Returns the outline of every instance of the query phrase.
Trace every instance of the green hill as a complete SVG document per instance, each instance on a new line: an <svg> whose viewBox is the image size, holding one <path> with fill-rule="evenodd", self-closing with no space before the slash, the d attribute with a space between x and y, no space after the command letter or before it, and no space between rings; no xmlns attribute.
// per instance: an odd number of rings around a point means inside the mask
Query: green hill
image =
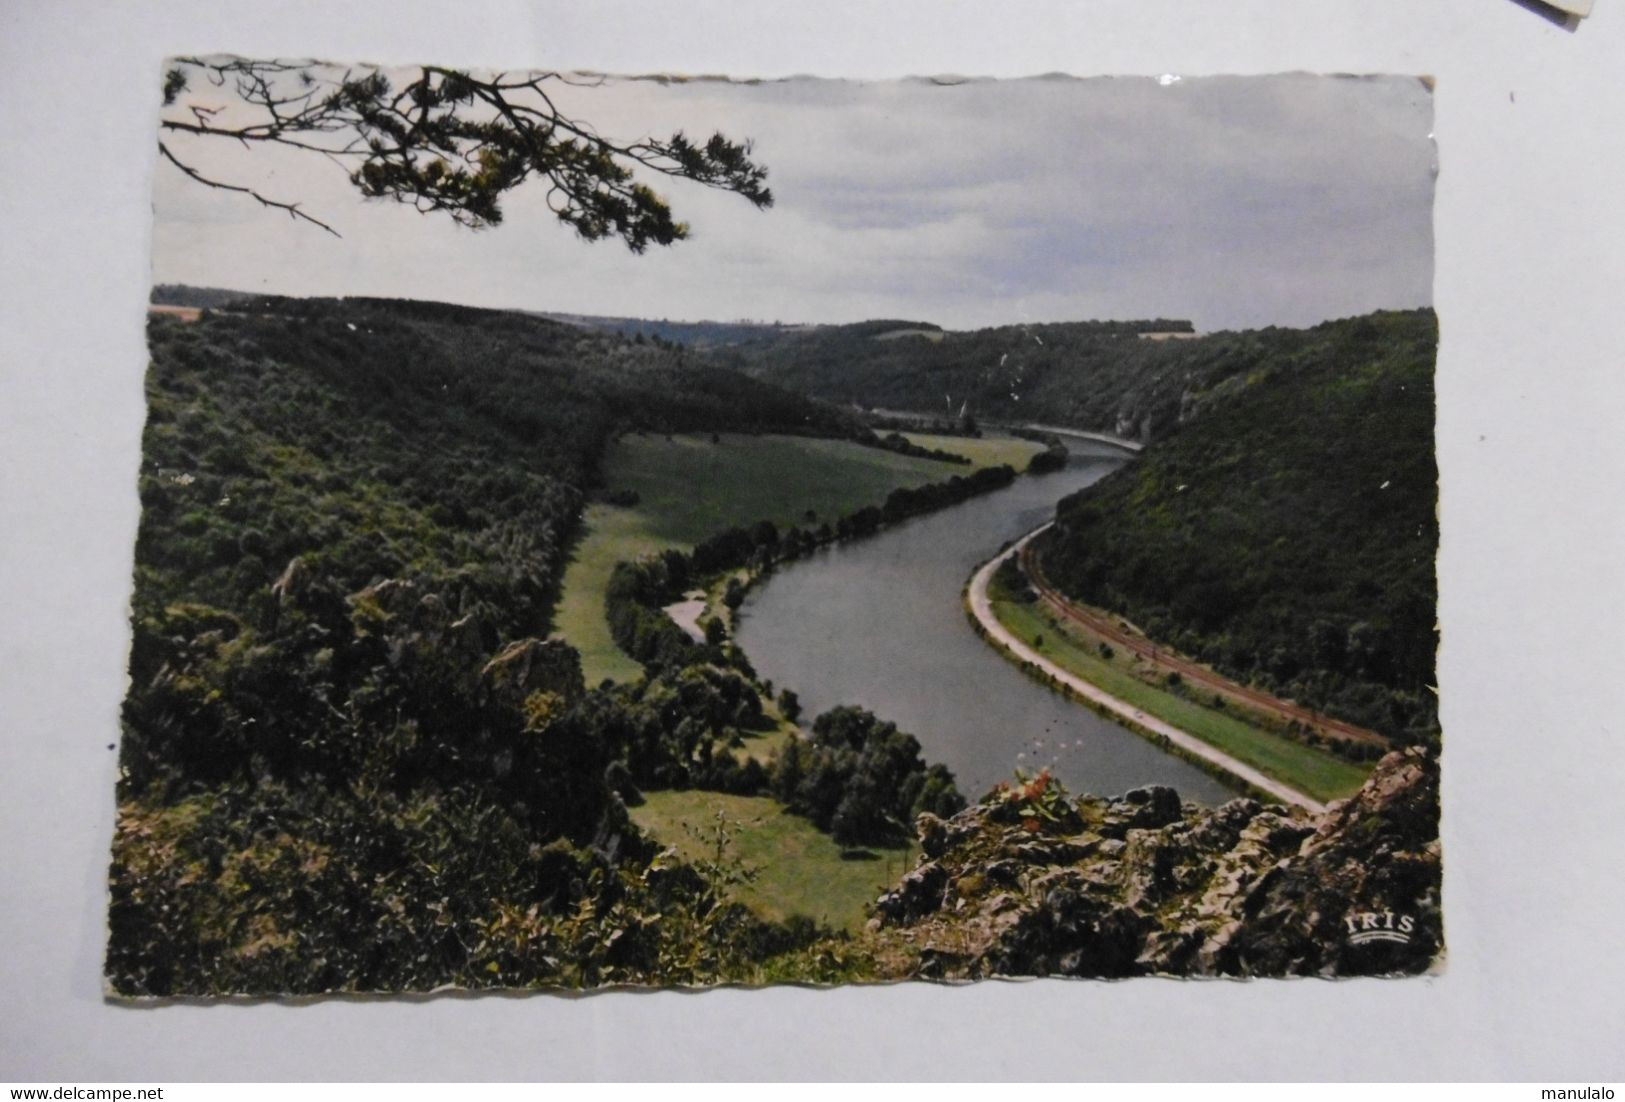
<svg viewBox="0 0 1625 1102"><path fill-rule="evenodd" d="M545 632L564 553L608 442L620 431L769 431L844 436L864 433L847 416L686 353L505 312L390 300L242 299L193 323L153 319L136 596L137 612L179 600L250 612L267 602L270 584L296 555L347 593L382 578L400 577L444 591L456 610L478 613L503 635Z"/></svg>
<svg viewBox="0 0 1625 1102"><path fill-rule="evenodd" d="M973 331L948 331L906 322L868 323L779 332L717 350L724 361L789 389L844 404L955 417L962 408L979 420L1054 423L1150 438L1178 420L1185 392L1204 388L1244 367L1255 334L1226 334L1171 341L1141 339L1142 332L1190 333L1188 321L1153 319L1141 321L1079 322L1003 326ZM931 339L892 339L911 332Z"/></svg>
<svg viewBox="0 0 1625 1102"><path fill-rule="evenodd" d="M439 985L590 984L657 974L679 980L749 966L815 931L774 927L721 900L723 871L650 870L658 849L630 824L621 794L635 800L627 762L680 783L741 772L723 746L764 723L756 690L739 673L703 662L624 689L587 691L576 652L547 636L566 553L608 442L621 431L868 435L844 414L670 348L508 313L413 302L247 298L206 310L197 322L151 318L131 652L112 863L107 977L124 994L426 990ZM715 948L701 959L681 955L702 942Z"/></svg>
<svg viewBox="0 0 1625 1102"><path fill-rule="evenodd" d="M1121 612L1154 637L1208 661L1222 671L1400 739L1431 741L1437 732L1434 678L1437 524L1433 378L1437 329L1431 310L1337 320L1302 332L1272 331L1245 335L1254 348L1248 367L1187 402L1185 423L1121 470L1059 504L1056 528L1040 549L1047 574L1065 591L1089 603Z"/></svg>

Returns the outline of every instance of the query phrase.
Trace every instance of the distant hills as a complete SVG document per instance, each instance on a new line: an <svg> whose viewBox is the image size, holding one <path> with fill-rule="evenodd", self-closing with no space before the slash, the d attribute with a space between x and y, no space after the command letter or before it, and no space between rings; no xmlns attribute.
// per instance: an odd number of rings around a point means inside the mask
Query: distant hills
<svg viewBox="0 0 1625 1102"><path fill-rule="evenodd" d="M251 293L225 289L201 287L179 284L159 284L154 286L149 299L151 304L156 305L207 308L220 308L251 297Z"/></svg>
<svg viewBox="0 0 1625 1102"><path fill-rule="evenodd" d="M1198 339L1190 321L1167 319L1051 323L956 331L925 321L882 319L839 325L688 323L553 314L556 319L627 335L674 341L706 350L720 363L794 391L844 405L954 418L964 413L978 420L1057 423L1149 440L1179 418L1183 395L1246 367L1248 347L1226 336ZM1140 339L1169 335L1196 338L1176 341Z"/></svg>
<svg viewBox="0 0 1625 1102"><path fill-rule="evenodd" d="M1140 440L1153 439L1178 422L1189 393L1204 390L1223 378L1246 369L1253 346L1248 334L1196 335L1190 321L1162 319L1009 325L970 331L903 329L894 323L823 327L717 350L719 361L789 389L843 404L940 416L966 414L981 422L1040 422L1104 431ZM1144 339L1168 334L1190 339Z"/></svg>
<svg viewBox="0 0 1625 1102"><path fill-rule="evenodd" d="M613 333L629 338L654 339L701 348L710 348L766 339L771 340L785 333L804 330L810 327L760 322L674 321L643 318L590 315L535 310L535 315L575 326Z"/></svg>

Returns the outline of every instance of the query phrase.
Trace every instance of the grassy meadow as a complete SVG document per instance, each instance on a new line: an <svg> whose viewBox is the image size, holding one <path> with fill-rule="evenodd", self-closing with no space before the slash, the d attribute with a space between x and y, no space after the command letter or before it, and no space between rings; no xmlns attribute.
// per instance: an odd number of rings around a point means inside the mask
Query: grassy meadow
<svg viewBox="0 0 1625 1102"><path fill-rule="evenodd" d="M1045 450L1045 446L1036 442L1012 436L985 434L981 438L911 432L902 434L911 442L925 448L943 451L963 456L971 461L977 467L1009 465L1019 472L1024 470L1033 456Z"/></svg>
<svg viewBox="0 0 1625 1102"><path fill-rule="evenodd" d="M1121 654L1107 661L1093 645L1076 638L1044 614L1038 606L1001 598L996 588L991 592L993 613L1006 628L1056 664L1147 713L1185 730L1203 741L1323 802L1348 796L1362 785L1370 769L1259 728L1229 711L1209 707L1145 682L1131 671L1128 656Z"/></svg>
<svg viewBox="0 0 1625 1102"><path fill-rule="evenodd" d="M879 504L895 488L920 486L966 472L954 464L905 456L840 440L776 435L720 434L714 444L710 434L635 434L623 437L610 447L603 466L604 485L611 491L634 490L640 500L633 508L594 503L585 514L585 532L565 573L554 627L581 652L587 682L636 679L642 668L614 645L605 619L604 596L615 563L671 547L686 548L727 527L768 519L780 526L819 524L867 505ZM979 467L1005 461L972 459Z"/></svg>
<svg viewBox="0 0 1625 1102"><path fill-rule="evenodd" d="M730 839L724 849L724 862L738 860L757 874L753 882L735 888L739 900L770 919L781 919L800 913L840 930L858 931L866 918L864 908L907 869L913 847L881 848L847 851L805 819L787 812L771 798L738 796L715 792L691 790L646 793L646 803L631 810L632 818L642 830L691 861L715 860L719 811Z"/></svg>

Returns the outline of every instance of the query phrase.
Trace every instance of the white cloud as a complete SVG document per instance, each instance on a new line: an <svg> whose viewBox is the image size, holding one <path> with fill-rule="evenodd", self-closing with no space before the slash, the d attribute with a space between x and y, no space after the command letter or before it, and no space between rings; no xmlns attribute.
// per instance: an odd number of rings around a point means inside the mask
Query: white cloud
<svg viewBox="0 0 1625 1102"><path fill-rule="evenodd" d="M693 239L637 258L615 243L584 244L551 218L535 188L510 196L504 226L476 234L393 205L363 203L328 161L277 151L210 150L209 171L303 203L345 233L342 242L237 196L203 190L160 162L155 191L155 269L160 280L310 294L382 294L534 308L665 317L830 320L906 315L956 326L1093 317L1182 316L1205 328L1308 323L1376 308L1430 302L1433 150L1430 95L1414 78L1291 77L1186 79L1166 87L1151 78L974 82L948 87L914 80L872 84L807 80L761 83L616 81L594 89L564 89L560 99L612 137L715 130L753 140L779 201L769 212L684 181L657 181L694 232Z"/></svg>

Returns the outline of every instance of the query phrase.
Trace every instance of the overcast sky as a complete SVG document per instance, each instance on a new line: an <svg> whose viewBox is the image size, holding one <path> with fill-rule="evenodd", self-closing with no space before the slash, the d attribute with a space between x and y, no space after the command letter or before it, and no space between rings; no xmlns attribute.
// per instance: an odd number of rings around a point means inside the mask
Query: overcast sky
<svg viewBox="0 0 1625 1102"><path fill-rule="evenodd" d="M771 210L684 181L650 180L692 227L692 238L636 257L615 240L586 244L548 214L534 185L509 194L504 225L477 233L397 205L362 201L339 167L317 156L195 142L184 151L201 170L302 204L344 234L341 240L239 196L203 189L161 160L155 170L155 280L294 294L371 294L533 309L667 318L827 322L903 316L959 329L1016 322L1161 316L1193 319L1199 329L1311 324L1331 317L1431 304L1433 154L1431 92L1415 77L1352 78L1291 76L1162 80L1142 78L862 83L805 79L766 83L617 81L592 89L561 88L560 104L615 139L716 131L752 141L777 199Z"/></svg>

